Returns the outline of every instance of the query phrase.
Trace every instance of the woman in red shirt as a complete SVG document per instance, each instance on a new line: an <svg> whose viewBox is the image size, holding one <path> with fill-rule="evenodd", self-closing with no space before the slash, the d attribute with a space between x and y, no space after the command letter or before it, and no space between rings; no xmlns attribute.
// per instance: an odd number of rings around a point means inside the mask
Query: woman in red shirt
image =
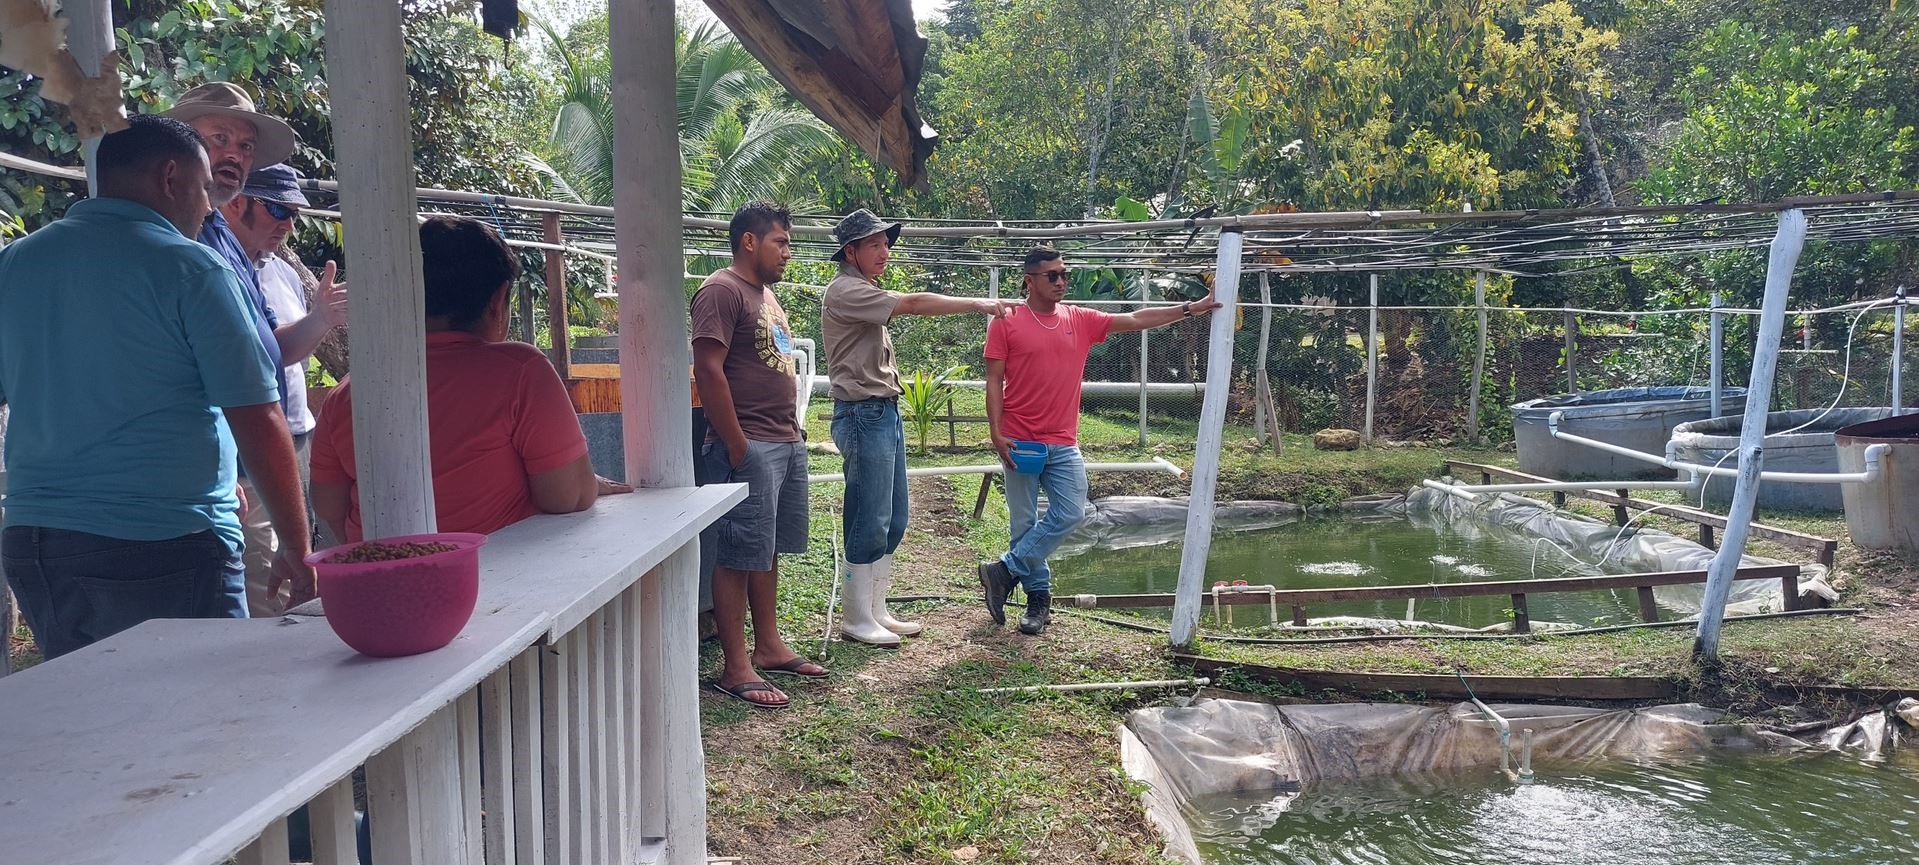
<svg viewBox="0 0 1919 865"><path fill-rule="evenodd" d="M562 381L544 355L530 344L507 341L509 285L521 274L518 259L491 228L473 219L435 216L422 223L420 234L424 274L428 429L437 522L440 531L490 533L536 513L567 513L586 510L601 492L626 491L625 486L599 480L591 468L585 439ZM336 538L349 542L361 540L350 375L328 398L313 435L311 491L314 509Z"/></svg>

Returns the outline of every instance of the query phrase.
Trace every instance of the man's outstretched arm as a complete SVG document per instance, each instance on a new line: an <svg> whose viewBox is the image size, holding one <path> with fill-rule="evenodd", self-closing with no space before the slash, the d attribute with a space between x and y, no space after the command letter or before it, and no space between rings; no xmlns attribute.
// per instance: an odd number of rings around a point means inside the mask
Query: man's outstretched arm
<svg viewBox="0 0 1919 865"><path fill-rule="evenodd" d="M938 316L976 313L998 318L1009 314L1018 304L1014 301L953 297L933 292L912 292L899 295L900 299L893 309L891 317L896 318L907 315Z"/></svg>
<svg viewBox="0 0 1919 865"><path fill-rule="evenodd" d="M1115 316L1110 321L1108 333L1132 332L1160 327L1188 317L1209 313L1221 307L1210 292L1205 298L1173 306L1155 307Z"/></svg>

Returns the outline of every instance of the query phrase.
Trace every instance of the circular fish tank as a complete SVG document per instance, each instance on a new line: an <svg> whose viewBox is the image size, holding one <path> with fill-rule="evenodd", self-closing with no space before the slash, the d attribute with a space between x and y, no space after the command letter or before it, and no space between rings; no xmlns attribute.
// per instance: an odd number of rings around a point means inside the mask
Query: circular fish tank
<svg viewBox="0 0 1919 865"><path fill-rule="evenodd" d="M1844 427L1894 416L1894 408L1850 408L1827 412L1817 409L1774 412L1767 415L1763 468L1767 471L1821 473L1839 473L1839 456L1834 444L1835 432ZM1683 423L1674 429L1671 440L1677 457L1682 461L1735 468L1744 419L1740 414ZM1838 513L1843 507L1841 484L1806 484L1766 481L1759 488L1758 503L1761 508L1805 510ZM1705 499L1722 505L1730 503L1735 486L1735 477L1713 476L1705 481Z"/></svg>
<svg viewBox="0 0 1919 865"><path fill-rule="evenodd" d="M1663 458L1674 428L1686 422L1706 419L1712 415L1709 388L1685 386L1662 386L1612 389L1551 396L1512 405L1518 461L1521 471L1560 480L1672 480L1675 471L1651 462L1643 462L1553 437L1548 428L1550 415L1563 412L1559 430ZM1721 412L1738 413L1745 405L1744 388L1726 388L1722 390Z"/></svg>

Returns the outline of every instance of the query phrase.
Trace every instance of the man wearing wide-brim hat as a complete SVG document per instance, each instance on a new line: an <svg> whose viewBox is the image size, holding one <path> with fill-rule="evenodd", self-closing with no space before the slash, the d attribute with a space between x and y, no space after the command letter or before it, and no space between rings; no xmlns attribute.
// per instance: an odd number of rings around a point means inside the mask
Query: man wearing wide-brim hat
<svg viewBox="0 0 1919 865"><path fill-rule="evenodd" d="M282 120L258 112L248 92L232 82L207 82L185 93L164 115L190 124L202 138L212 176L208 192L212 208L196 239L217 252L235 273L252 308L257 336L271 360L280 394L281 424L284 428L289 390L282 352L275 331L279 323L267 303L253 262L220 210L237 196L256 166L267 166L285 162L293 153L297 138L291 127ZM311 598L314 589L308 584L293 586L288 605L297 605ZM305 550L309 545L304 537L296 541L282 538L282 550ZM248 476L248 466L240 465L241 476ZM262 506L263 502L247 502L250 507Z"/></svg>
<svg viewBox="0 0 1919 865"><path fill-rule="evenodd" d="M902 393L888 322L906 315L1005 314L1014 304L991 300L952 297L930 292L898 292L882 289L878 282L902 228L862 208L844 218L833 231L840 247L831 258L841 267L823 295L821 325L834 401L831 435L845 459L845 503L842 517L847 576L840 627L844 638L881 646L898 646L901 637L920 633L922 625L893 618L884 601L892 583L893 555L902 538L909 518L904 435L897 401Z"/></svg>

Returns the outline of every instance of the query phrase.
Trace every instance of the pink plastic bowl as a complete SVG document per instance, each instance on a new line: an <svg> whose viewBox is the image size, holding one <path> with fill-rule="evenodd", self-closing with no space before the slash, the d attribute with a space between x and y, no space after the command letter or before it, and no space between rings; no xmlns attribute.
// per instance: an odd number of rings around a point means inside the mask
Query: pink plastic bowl
<svg viewBox="0 0 1919 865"><path fill-rule="evenodd" d="M432 651L450 643L466 625L475 609L478 587L478 553L487 536L473 533L438 533L380 538L379 543L441 543L456 546L454 550L401 560L349 564L331 561L362 545L345 544L311 554L305 561L316 569L317 587L329 625L346 644L362 654L378 657L396 657Z"/></svg>

